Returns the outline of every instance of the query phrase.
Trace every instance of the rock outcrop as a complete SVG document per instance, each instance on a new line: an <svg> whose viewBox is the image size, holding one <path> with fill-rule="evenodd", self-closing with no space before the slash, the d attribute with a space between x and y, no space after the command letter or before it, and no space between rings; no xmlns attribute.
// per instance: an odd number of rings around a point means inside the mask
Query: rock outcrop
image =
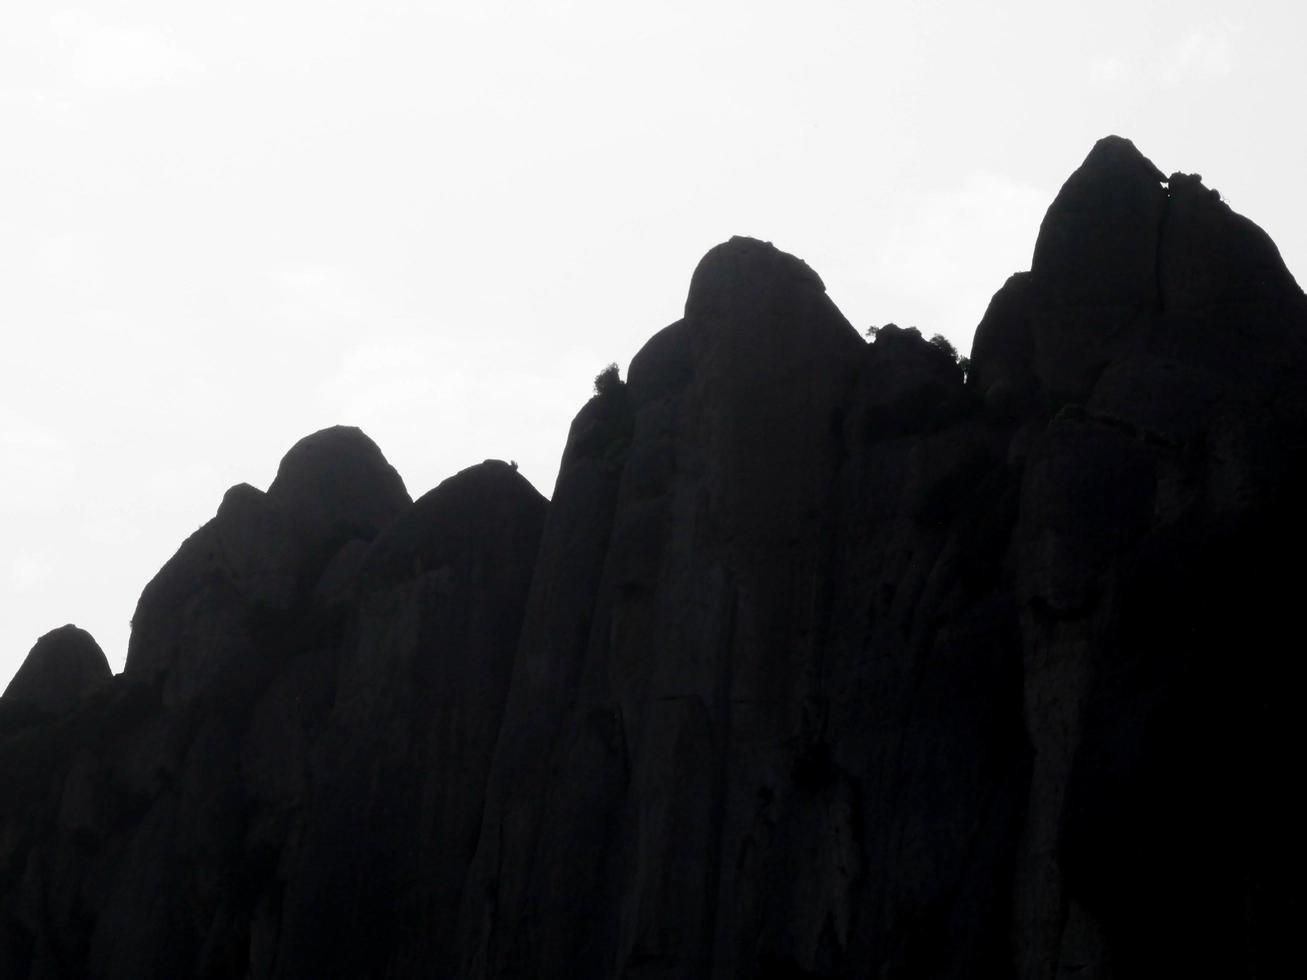
<svg viewBox="0 0 1307 980"><path fill-rule="evenodd" d="M13 727L62 715L73 709L90 694L110 681L112 672L104 652L89 633L70 623L42 636L29 653L0 698L0 725Z"/></svg>
<svg viewBox="0 0 1307 980"><path fill-rule="evenodd" d="M207 693L250 684L255 677L262 678L284 656L287 629L302 615L305 601L337 552L355 542L370 542L411 503L402 481L372 441L358 429L338 426L305 437L287 453L267 494L243 483L228 490L215 517L191 536L143 592L135 613L125 672L129 677L161 680L165 704L179 704Z"/></svg>
<svg viewBox="0 0 1307 980"><path fill-rule="evenodd" d="M914 330L886 327L868 344L845 321L811 268L767 243L738 237L709 251L693 275L683 318L655 334L632 360L627 382L608 384L575 417L550 502L506 464L487 460L411 502L398 475L358 429L326 429L292 448L267 493L239 485L142 593L124 675L112 679L94 641L69 626L42 639L0 704L0 975L7 977L757 977L1023 978L1286 975L1294 967L1295 841L1305 813L1294 789L1296 555L1307 546L1307 301L1266 236L1190 175L1165 176L1125 139L1098 143L1049 208L1031 265L1000 288L977 330L968 371Z"/></svg>

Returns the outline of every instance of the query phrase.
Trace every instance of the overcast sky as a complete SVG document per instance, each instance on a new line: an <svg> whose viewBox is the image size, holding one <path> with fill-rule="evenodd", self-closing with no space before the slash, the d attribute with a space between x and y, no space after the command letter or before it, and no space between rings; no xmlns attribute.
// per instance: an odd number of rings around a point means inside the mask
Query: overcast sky
<svg viewBox="0 0 1307 980"><path fill-rule="evenodd" d="M1057 3L693 2L403 3L380 0L198 4L108 0L76 6L9 0L0 11L0 687L41 633L70 621L91 630L120 670L135 602L147 581L238 481L266 488L284 451L300 436L333 423L357 424L374 437L416 497L459 469L488 457L510 458L548 496L569 423L605 363L625 364L648 336L679 315L693 265L709 247L733 234L757 235L809 261L855 327L892 321L948 335L964 352L991 293L1029 260L1043 209L1100 135L1128 135L1165 171L1196 171L1271 234L1300 280L1307 272L1307 129L1302 124L1304 15L1301 3Z"/></svg>

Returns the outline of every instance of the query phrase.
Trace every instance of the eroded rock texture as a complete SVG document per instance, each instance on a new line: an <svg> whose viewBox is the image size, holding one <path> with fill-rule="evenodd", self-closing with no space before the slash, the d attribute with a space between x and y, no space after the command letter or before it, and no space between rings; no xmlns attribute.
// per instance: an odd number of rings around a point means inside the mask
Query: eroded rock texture
<svg viewBox="0 0 1307 980"><path fill-rule="evenodd" d="M1298 557L1307 545L1307 302L1266 236L1191 175L1164 176L1125 139L1098 143L1049 208L1031 265L1000 288L976 333L969 373L915 331L886 327L869 344L844 320L811 268L768 244L738 237L708 252L693 276L683 318L655 335L632 360L628 380L589 400L574 422L550 503L505 463L484 462L413 501L371 440L351 428L318 432L291 449L268 493L239 485L142 593L125 673L111 682L95 641L69 627L43 638L0 704L0 975L18 977L736 977L1071 978L1288 975L1298 915L1296 740Z"/></svg>

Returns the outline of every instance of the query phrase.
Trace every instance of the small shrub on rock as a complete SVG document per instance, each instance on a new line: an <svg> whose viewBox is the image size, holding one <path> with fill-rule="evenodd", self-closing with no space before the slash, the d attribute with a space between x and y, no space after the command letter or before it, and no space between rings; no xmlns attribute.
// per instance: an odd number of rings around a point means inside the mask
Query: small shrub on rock
<svg viewBox="0 0 1307 980"><path fill-rule="evenodd" d="M616 363L610 363L594 378L594 393L598 396L602 396L616 390L622 383L619 368Z"/></svg>
<svg viewBox="0 0 1307 980"><path fill-rule="evenodd" d="M936 333L928 339L931 344L947 354L957 363L959 356L958 351L950 341L942 334Z"/></svg>

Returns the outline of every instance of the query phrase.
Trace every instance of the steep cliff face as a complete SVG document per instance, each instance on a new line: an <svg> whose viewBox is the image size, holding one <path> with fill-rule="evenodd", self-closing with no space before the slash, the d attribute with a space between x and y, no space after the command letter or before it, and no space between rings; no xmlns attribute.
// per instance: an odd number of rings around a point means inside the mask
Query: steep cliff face
<svg viewBox="0 0 1307 980"><path fill-rule="evenodd" d="M1165 177L1125 139L1101 140L1048 209L1031 266L1000 288L976 333L969 373L914 331L886 327L868 344L843 319L812 269L768 244L736 238L708 252L693 276L683 318L655 335L632 360L628 381L592 398L575 419L550 503L502 462L469 468L411 504L400 478L358 430L326 430L293 447L268 493L238 486L141 596L126 673L112 681L86 634L43 638L0 705L0 975L20 977L1025 977L1267 976L1288 971L1297 868L1287 857L1304 813L1291 792L1296 556L1307 544L1307 302L1267 237L1191 175Z"/></svg>

